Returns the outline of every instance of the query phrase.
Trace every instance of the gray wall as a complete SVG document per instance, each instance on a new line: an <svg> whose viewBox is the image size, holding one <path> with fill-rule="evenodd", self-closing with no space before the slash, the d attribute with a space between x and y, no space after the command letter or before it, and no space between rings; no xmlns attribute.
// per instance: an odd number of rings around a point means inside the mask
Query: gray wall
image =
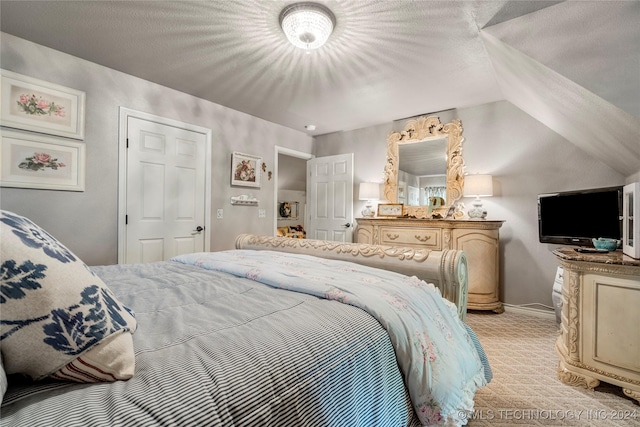
<svg viewBox="0 0 640 427"><path fill-rule="evenodd" d="M275 210L273 181L262 175L262 189L231 188L229 184L230 153L237 150L262 156L267 165L267 171L273 171L275 145L322 156L354 152L355 156L354 196L357 200L357 184L361 182L382 182L388 133L402 129L403 120L362 129L317 137L315 145L308 135L44 47L1 32L0 57L2 68L84 91L87 95L86 127L87 161L86 191L81 193L7 188L0 189L0 207L28 216L48 230L90 265L115 263L117 258L118 108L122 106L213 129L211 250L230 249L238 232L272 234ZM501 231L501 291L503 301L513 304L540 303L551 305L551 292L556 263L552 254L553 246L537 242L536 195L543 192L623 184L640 180L640 173L625 178L604 164L590 157L542 124L507 102L498 102L477 107L439 113L443 123L457 117L462 120L465 138L464 153L468 172L493 173L496 197L484 199L490 218L507 220ZM258 220L257 207L231 207L229 197L251 191L267 212L267 218ZM224 220L215 220L215 210L224 208ZM354 211L359 212L364 206L364 201L354 200ZM569 215L588 215L592 213L565 213Z"/></svg>
<svg viewBox="0 0 640 427"><path fill-rule="evenodd" d="M267 165L267 171L274 171L274 146L277 145L312 154L313 140L307 134L283 127L177 91L14 37L2 32L0 60L2 68L86 92L86 134L84 142L87 147L86 192L75 192L4 188L0 190L0 207L29 217L46 229L90 265L117 263L118 110L121 106L212 129L212 224L211 250L232 249L237 234L244 232L272 234L275 210L273 181L263 174L261 189L230 187L230 157L233 150L261 156ZM260 208L266 209L267 218L258 219L258 207L230 206L230 196L251 192L260 200ZM224 208L224 220L215 220L215 214L217 208Z"/></svg>
<svg viewBox="0 0 640 427"><path fill-rule="evenodd" d="M389 123L345 132L335 133L314 137L316 157L350 153L354 153L354 218L361 217L360 213L365 207L366 201L358 200L358 185L363 182L377 182L382 183L384 178L384 168L386 161L386 138L394 129L393 123Z"/></svg>
<svg viewBox="0 0 640 427"><path fill-rule="evenodd" d="M278 186L280 190L287 190L306 191L306 170L307 160L279 153L278 156Z"/></svg>
<svg viewBox="0 0 640 427"><path fill-rule="evenodd" d="M537 221L537 193L619 185L625 184L625 177L601 162L594 159L542 124L506 101L502 101L440 114L442 122L450 121L453 116L461 119L464 131L463 153L468 173L485 173L494 175L494 197L482 199L490 219L501 219L506 221L500 231L501 301L515 305L537 303L552 306L551 293L557 263L552 253L556 246L538 242ZM316 137L316 156L322 156L346 152L355 152L356 183L375 180L382 181L386 152L386 140L388 133L399 129L397 122L368 128ZM564 212L560 215L590 216L597 212ZM462 199L466 205L471 205L471 199Z"/></svg>

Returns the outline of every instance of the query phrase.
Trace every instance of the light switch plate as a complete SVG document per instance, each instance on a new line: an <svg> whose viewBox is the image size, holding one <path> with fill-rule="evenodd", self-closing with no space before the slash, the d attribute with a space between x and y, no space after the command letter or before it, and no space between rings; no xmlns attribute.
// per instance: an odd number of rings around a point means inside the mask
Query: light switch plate
<svg viewBox="0 0 640 427"><path fill-rule="evenodd" d="M260 209L259 208L258 213L259 218L266 218L266 210L264 209Z"/></svg>
<svg viewBox="0 0 640 427"><path fill-rule="evenodd" d="M223 209L217 209L216 216L217 219L223 219Z"/></svg>

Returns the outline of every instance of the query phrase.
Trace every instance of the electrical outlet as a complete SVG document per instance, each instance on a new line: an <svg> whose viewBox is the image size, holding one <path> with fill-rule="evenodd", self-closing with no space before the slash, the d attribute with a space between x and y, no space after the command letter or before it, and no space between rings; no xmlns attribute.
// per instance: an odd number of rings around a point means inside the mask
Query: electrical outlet
<svg viewBox="0 0 640 427"><path fill-rule="evenodd" d="M219 219L223 219L223 209L217 209L216 218Z"/></svg>
<svg viewBox="0 0 640 427"><path fill-rule="evenodd" d="M259 218L266 218L266 210L264 209L260 209L259 208L258 213Z"/></svg>

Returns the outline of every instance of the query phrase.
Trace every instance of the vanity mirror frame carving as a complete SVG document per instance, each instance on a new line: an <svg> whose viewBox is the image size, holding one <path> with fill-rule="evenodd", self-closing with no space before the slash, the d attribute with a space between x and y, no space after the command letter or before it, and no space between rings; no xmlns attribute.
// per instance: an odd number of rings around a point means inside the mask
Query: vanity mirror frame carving
<svg viewBox="0 0 640 427"><path fill-rule="evenodd" d="M384 171L384 196L389 203L398 203L399 144L406 144L446 138L447 142L446 189L445 205L429 211L429 206L404 206L402 215L418 218L431 218L433 213L439 214L442 218L446 217L450 207L463 197L464 177L464 160L462 154L462 142L464 141L462 123L458 118L449 123L442 124L438 116L426 116L410 120L405 125L403 131L391 133L387 140L387 160Z"/></svg>

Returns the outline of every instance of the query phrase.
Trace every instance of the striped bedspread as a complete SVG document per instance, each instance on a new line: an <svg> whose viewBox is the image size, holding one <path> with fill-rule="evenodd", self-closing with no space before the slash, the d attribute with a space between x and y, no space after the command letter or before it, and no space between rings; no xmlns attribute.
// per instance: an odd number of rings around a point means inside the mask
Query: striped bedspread
<svg viewBox="0 0 640 427"><path fill-rule="evenodd" d="M236 250L222 252L191 254L173 258L177 261L250 279L280 289L285 289L337 301L363 309L378 320L388 333L414 407L422 425L460 425L466 423L465 414L473 410L473 397L478 388L488 383L490 372L485 372L484 353L473 335L458 317L455 305L441 297L439 289L416 278L352 263L325 259L304 255L268 251Z"/></svg>
<svg viewBox="0 0 640 427"><path fill-rule="evenodd" d="M340 426L415 426L419 424L404 384L388 334L374 318L359 308L306 294L273 288L255 281L176 262L98 267L93 268L122 302L135 311L139 329L133 337L136 357L136 369L133 379L111 383L85 384L57 383L19 384L13 377L0 412L0 425L9 427L92 426Z"/></svg>

